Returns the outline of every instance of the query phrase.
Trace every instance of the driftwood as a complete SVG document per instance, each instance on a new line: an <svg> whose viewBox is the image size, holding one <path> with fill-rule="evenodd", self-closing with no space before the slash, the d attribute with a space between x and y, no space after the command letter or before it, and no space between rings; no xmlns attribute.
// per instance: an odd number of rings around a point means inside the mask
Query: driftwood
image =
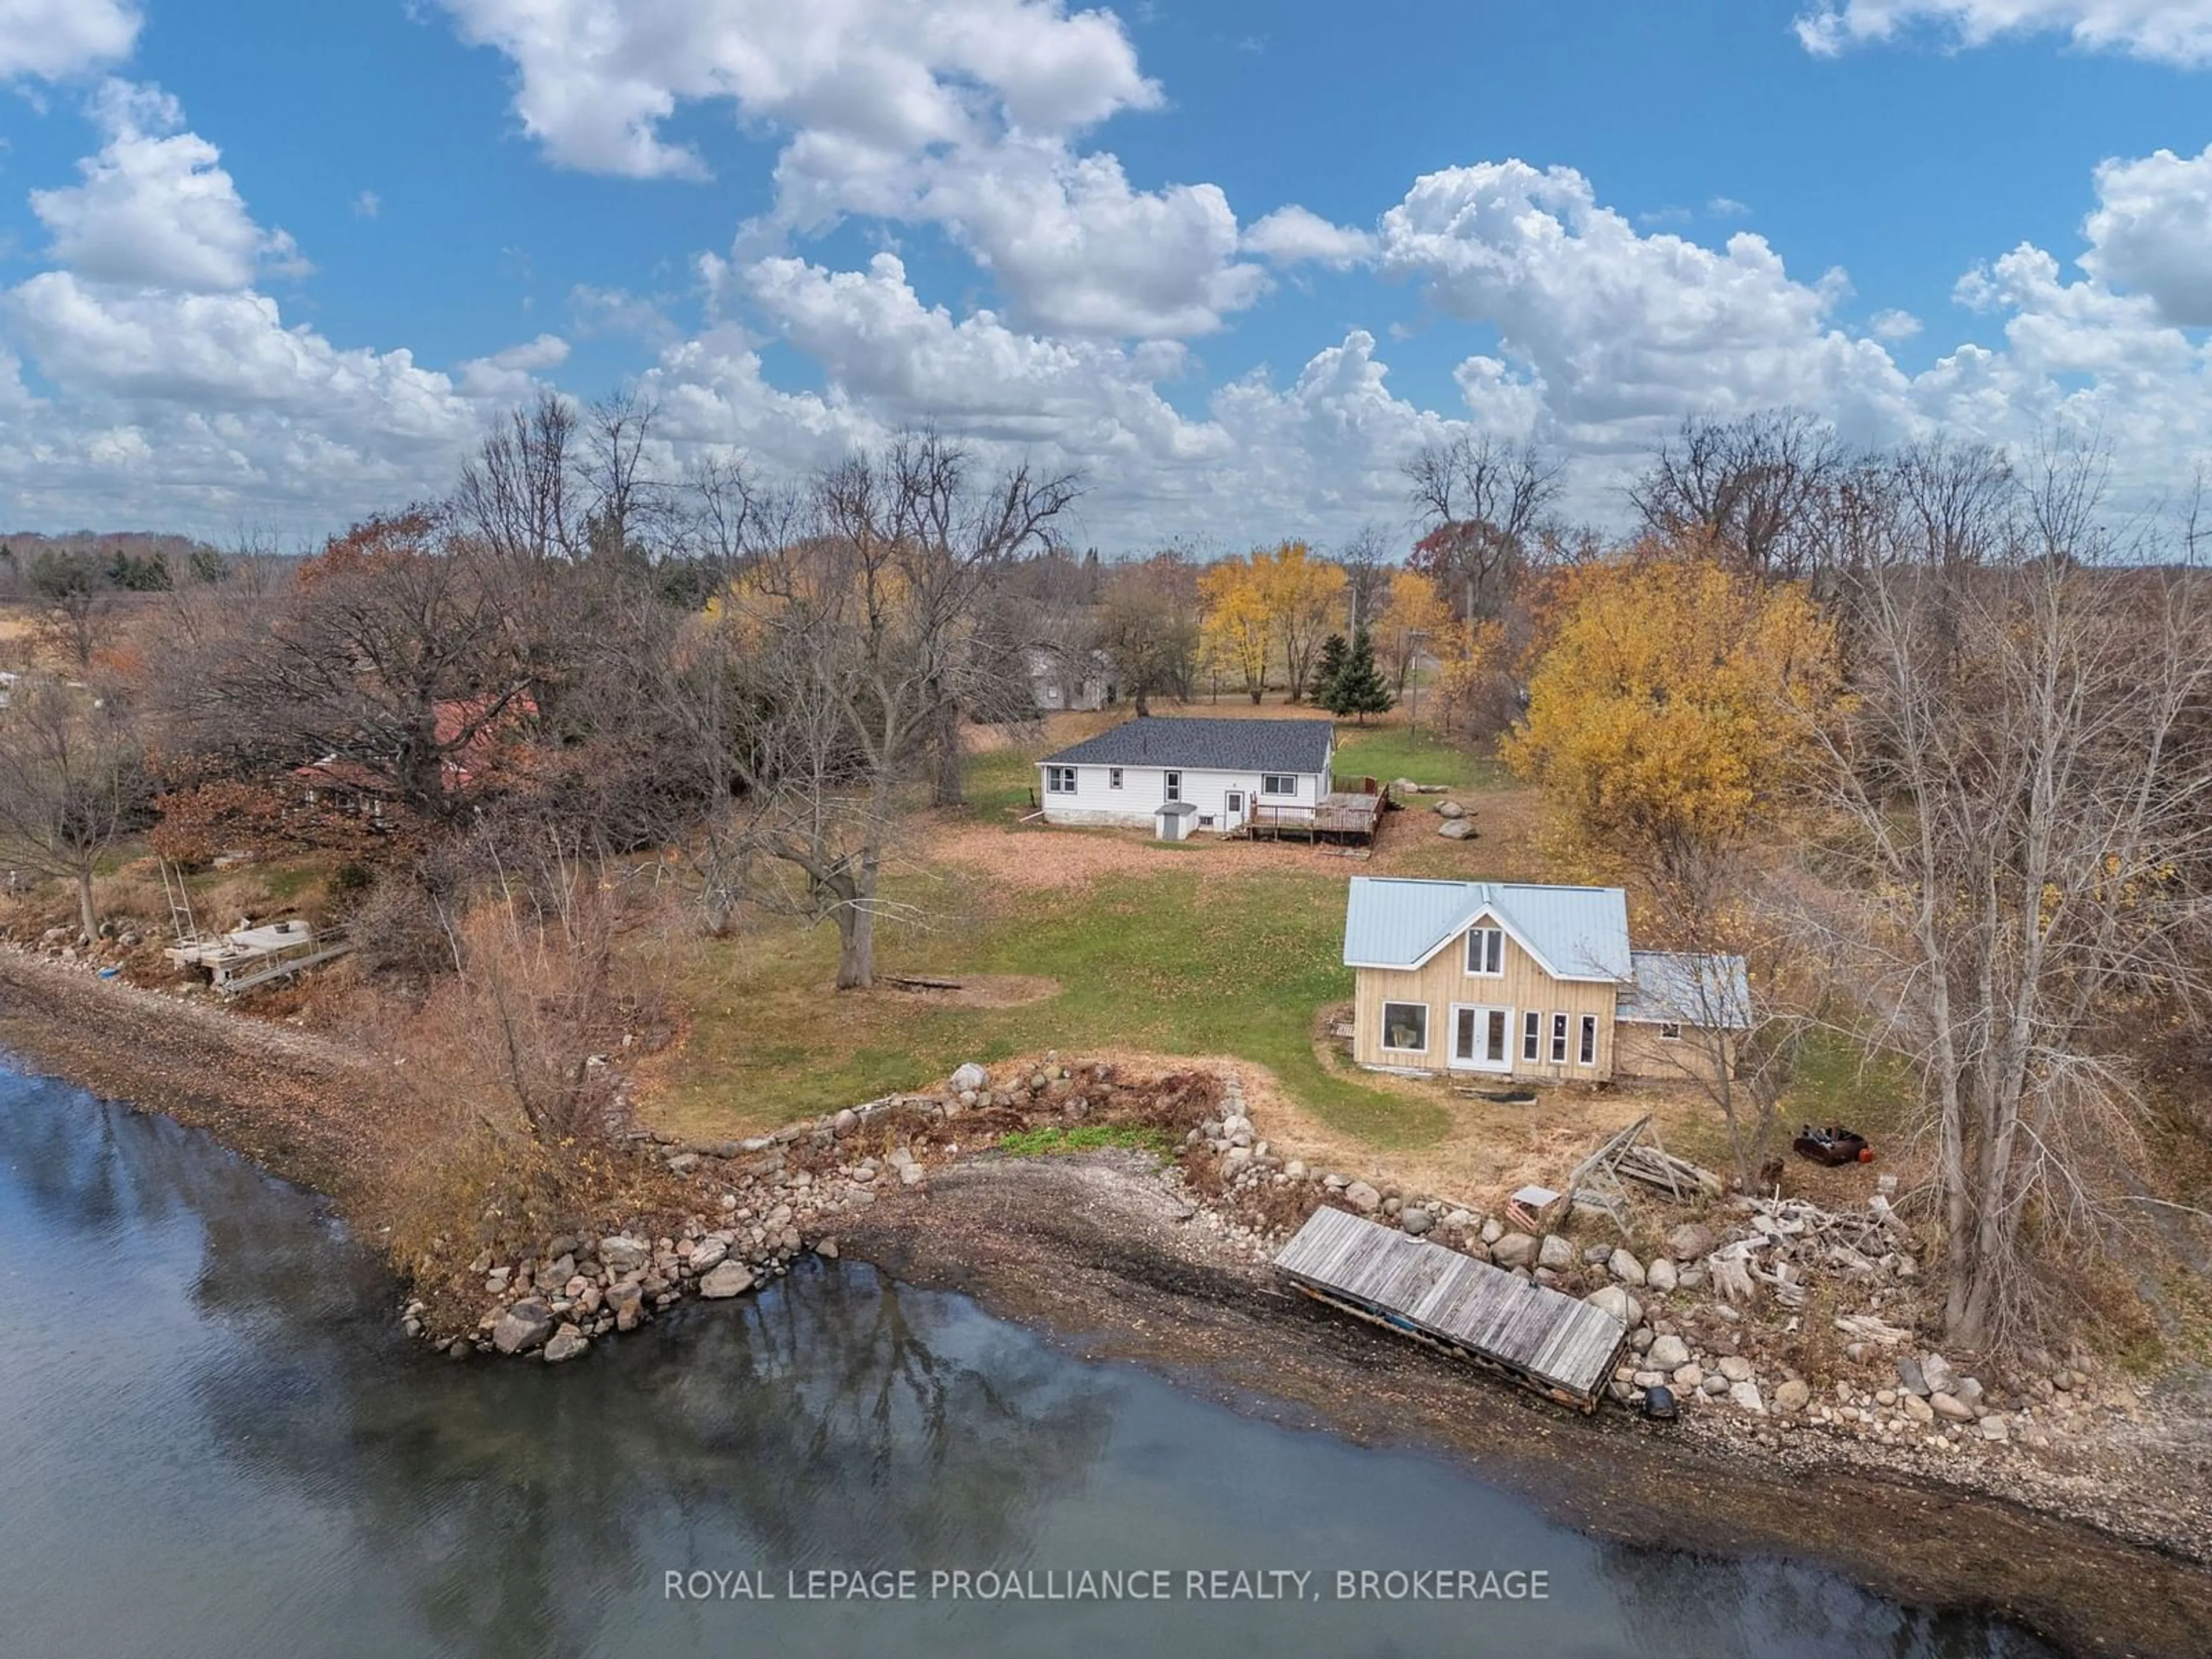
<svg viewBox="0 0 2212 1659"><path fill-rule="evenodd" d="M878 974L878 978L885 983L898 988L911 990L957 990L964 988L964 981L950 979L888 974Z"/></svg>
<svg viewBox="0 0 2212 1659"><path fill-rule="evenodd" d="M1751 1299L1764 1285L1784 1307L1803 1305L1808 1274L1827 1272L1859 1283L1912 1278L1917 1272L1911 1237L1883 1197L1876 1195L1865 1215L1837 1215L1804 1200L1757 1197L1738 1200L1749 1215L1748 1233L1720 1247L1708 1259L1708 1271L1717 1293L1730 1304ZM1876 1341L1902 1340L1871 1330L1862 1334Z"/></svg>

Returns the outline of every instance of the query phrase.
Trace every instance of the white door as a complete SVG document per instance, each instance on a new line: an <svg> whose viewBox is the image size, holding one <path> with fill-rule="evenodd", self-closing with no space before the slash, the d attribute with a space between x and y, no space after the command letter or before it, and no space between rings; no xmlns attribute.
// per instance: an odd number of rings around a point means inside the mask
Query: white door
<svg viewBox="0 0 2212 1659"><path fill-rule="evenodd" d="M1224 830L1232 830L1239 826L1245 820L1245 792L1231 790L1225 793Z"/></svg>
<svg viewBox="0 0 2212 1659"><path fill-rule="evenodd" d="M1508 1073L1511 1072L1510 1045L1514 1010L1505 1006L1454 1004L1453 1008L1453 1037L1449 1064L1453 1068Z"/></svg>

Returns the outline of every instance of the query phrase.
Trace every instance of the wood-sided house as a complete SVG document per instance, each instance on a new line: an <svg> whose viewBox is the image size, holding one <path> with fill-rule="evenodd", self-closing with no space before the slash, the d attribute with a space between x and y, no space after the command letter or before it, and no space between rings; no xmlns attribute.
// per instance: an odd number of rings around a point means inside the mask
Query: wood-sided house
<svg viewBox="0 0 2212 1659"><path fill-rule="evenodd" d="M1313 812L1330 793L1335 728L1329 720L1140 717L1125 722L1038 762L1042 815L1053 824L1107 824L1154 829L1179 840L1187 828L1225 834L1268 812Z"/></svg>
<svg viewBox="0 0 2212 1659"><path fill-rule="evenodd" d="M1358 877L1350 883L1343 961L1356 970L1353 1058L1368 1067L1416 1073L1473 1073L1523 1081L1607 1081L1618 1077L1709 1077L1733 1061L1733 1043L1750 1023L1747 980L1742 958L1632 951L1623 889Z"/></svg>

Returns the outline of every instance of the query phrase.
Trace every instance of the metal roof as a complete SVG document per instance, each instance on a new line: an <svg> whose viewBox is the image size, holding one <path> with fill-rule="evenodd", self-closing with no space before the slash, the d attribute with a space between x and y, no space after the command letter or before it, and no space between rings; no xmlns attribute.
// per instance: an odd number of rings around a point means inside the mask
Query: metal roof
<svg viewBox="0 0 2212 1659"><path fill-rule="evenodd" d="M1621 998L1616 1018L1633 1023L1675 1023L1715 1029L1748 1030L1751 1024L1747 968L1742 957L1635 951L1632 955L1633 988Z"/></svg>
<svg viewBox="0 0 2212 1659"><path fill-rule="evenodd" d="M1329 770L1334 727L1330 720L1216 718L1144 717L1133 719L1047 757L1038 764L1107 764L1254 772L1324 775Z"/></svg>
<svg viewBox="0 0 2212 1659"><path fill-rule="evenodd" d="M1629 982L1634 975L1623 889L1374 878L1354 878L1349 885L1344 957L1346 965L1417 969L1486 912L1556 978Z"/></svg>

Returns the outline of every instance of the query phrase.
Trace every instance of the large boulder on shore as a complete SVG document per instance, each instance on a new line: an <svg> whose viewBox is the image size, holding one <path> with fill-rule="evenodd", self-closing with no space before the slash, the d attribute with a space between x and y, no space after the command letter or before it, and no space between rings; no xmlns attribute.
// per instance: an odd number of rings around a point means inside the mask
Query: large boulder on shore
<svg viewBox="0 0 2212 1659"><path fill-rule="evenodd" d="M1344 1198L1357 1210L1364 1214L1371 1214L1381 1206L1382 1197L1378 1190L1367 1182L1355 1181L1344 1188Z"/></svg>
<svg viewBox="0 0 2212 1659"><path fill-rule="evenodd" d="M547 1364L557 1364L581 1356L590 1347L590 1340L575 1324L563 1322L546 1345L542 1356Z"/></svg>
<svg viewBox="0 0 2212 1659"><path fill-rule="evenodd" d="M1519 1232L1506 1232L1491 1245L1491 1257L1496 1265L1508 1269L1527 1266L1536 1260L1539 1250L1538 1242L1531 1236Z"/></svg>
<svg viewBox="0 0 2212 1659"><path fill-rule="evenodd" d="M1625 1287L1618 1284L1609 1284L1591 1293L1586 1299L1589 1304L1613 1316L1632 1330L1642 1322L1642 1310L1639 1303Z"/></svg>
<svg viewBox="0 0 2212 1659"><path fill-rule="evenodd" d="M1538 1266L1558 1272L1565 1272L1577 1266L1577 1254L1571 1243L1560 1234L1547 1234L1541 1242L1538 1260Z"/></svg>
<svg viewBox="0 0 2212 1659"><path fill-rule="evenodd" d="M1710 1255L1717 1246L1717 1238L1710 1228L1698 1223L1685 1223L1672 1229L1666 1237L1668 1255L1677 1262L1697 1261Z"/></svg>
<svg viewBox="0 0 2212 1659"><path fill-rule="evenodd" d="M735 1297L751 1288L754 1279L751 1272L741 1262L726 1259L703 1276L698 1283L698 1293L704 1298L717 1299Z"/></svg>
<svg viewBox="0 0 2212 1659"><path fill-rule="evenodd" d="M501 1353L510 1355L532 1349L544 1342L554 1328L550 1306L540 1298L532 1297L520 1301L502 1311L494 1326L492 1338L495 1347Z"/></svg>
<svg viewBox="0 0 2212 1659"><path fill-rule="evenodd" d="M950 1080L951 1088L957 1092L974 1091L980 1092L988 1087L989 1082L988 1073L981 1066L974 1062L967 1062L957 1067L952 1073Z"/></svg>
<svg viewBox="0 0 2212 1659"><path fill-rule="evenodd" d="M651 1261L652 1250L649 1243L623 1234L615 1234L601 1238L599 1248L599 1259L605 1267L617 1275L641 1269Z"/></svg>

